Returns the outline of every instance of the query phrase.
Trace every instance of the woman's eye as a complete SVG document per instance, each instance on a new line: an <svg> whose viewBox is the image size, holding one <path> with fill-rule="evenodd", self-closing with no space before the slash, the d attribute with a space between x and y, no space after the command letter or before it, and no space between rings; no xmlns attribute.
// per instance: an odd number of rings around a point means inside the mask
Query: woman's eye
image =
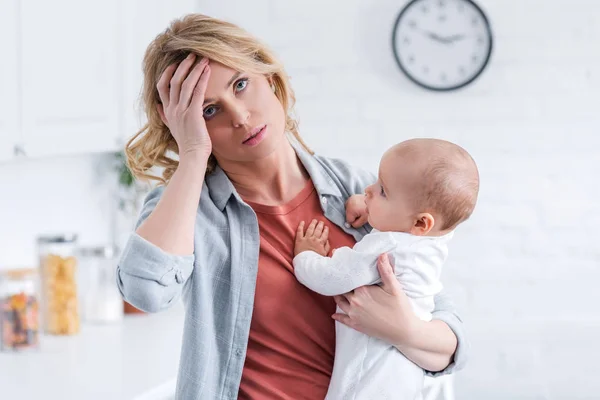
<svg viewBox="0 0 600 400"><path fill-rule="evenodd" d="M235 87L236 92L239 92L243 90L247 87L248 81L247 77L246 79L242 79L236 82Z"/></svg>
<svg viewBox="0 0 600 400"><path fill-rule="evenodd" d="M213 117L216 113L217 109L213 106L209 106L204 109L204 114L203 112L204 118L209 118Z"/></svg>

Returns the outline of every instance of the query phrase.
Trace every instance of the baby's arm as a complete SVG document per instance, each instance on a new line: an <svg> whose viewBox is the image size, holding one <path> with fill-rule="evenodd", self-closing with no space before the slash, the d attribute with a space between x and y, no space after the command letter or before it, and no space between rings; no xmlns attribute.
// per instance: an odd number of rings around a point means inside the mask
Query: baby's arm
<svg viewBox="0 0 600 400"><path fill-rule="evenodd" d="M378 236L368 235L353 248L345 247L337 248L330 258L311 251L298 252L293 261L296 277L301 283L317 293L328 296L332 296L346 293L358 287L376 283L381 280L377 268L377 257L382 253L389 252L396 244L386 239L386 236Z"/></svg>
<svg viewBox="0 0 600 400"><path fill-rule="evenodd" d="M359 254L349 247L343 247L335 250L331 258L320 255L312 251L303 252L299 254L294 258L293 263L297 279L304 285L316 292L326 296L333 296L348 292L360 286L375 283L379 277L376 273L372 274L372 268L362 262Z"/></svg>

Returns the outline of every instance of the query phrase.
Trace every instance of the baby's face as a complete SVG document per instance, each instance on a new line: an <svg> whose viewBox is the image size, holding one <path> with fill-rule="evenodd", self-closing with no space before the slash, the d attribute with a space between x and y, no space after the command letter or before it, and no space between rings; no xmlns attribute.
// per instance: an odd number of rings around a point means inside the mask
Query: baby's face
<svg viewBox="0 0 600 400"><path fill-rule="evenodd" d="M418 178L419 168L412 162L403 162L403 157L399 157L389 153L385 153L380 163L378 180L365 189L366 197L365 201L369 214L368 222L371 226L381 231L410 232L418 212L413 205L415 203L412 196L418 188Z"/></svg>

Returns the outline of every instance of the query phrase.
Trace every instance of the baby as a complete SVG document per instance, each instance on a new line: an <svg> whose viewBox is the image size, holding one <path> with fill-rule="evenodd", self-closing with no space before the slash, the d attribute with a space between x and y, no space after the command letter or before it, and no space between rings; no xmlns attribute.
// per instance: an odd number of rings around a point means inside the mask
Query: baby
<svg viewBox="0 0 600 400"><path fill-rule="evenodd" d="M347 213L357 216L357 221L365 217L374 229L352 248L342 247L335 250L331 257L327 256L328 243L326 230L319 229L314 220L304 232L304 223L300 224L296 238L295 255L293 262L297 279L310 289L326 296L340 295L361 286L379 283L380 277L377 268L377 257L383 253L388 253L396 275L410 301L415 314L423 320L431 321L435 295L441 291L440 272L447 256L447 246L457 226L470 217L476 203L479 187L479 177L475 162L465 150L450 142L434 139L413 139L395 145L384 154L380 163L378 180L367 188L364 195L353 195L346 203ZM333 372L327 396L329 400L360 399L419 399L425 372L391 345L336 322L336 346Z"/></svg>

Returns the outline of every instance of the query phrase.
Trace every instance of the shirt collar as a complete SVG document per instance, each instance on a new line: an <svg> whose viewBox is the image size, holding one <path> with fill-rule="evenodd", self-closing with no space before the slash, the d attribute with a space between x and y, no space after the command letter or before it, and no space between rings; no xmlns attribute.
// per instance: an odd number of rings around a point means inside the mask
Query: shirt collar
<svg viewBox="0 0 600 400"><path fill-rule="evenodd" d="M288 134L288 138L297 155L309 174L317 191L320 196L326 195L342 197L338 186L333 181L338 177L332 176L316 156L312 155L292 136ZM236 191L233 185L223 170L217 165L214 171L205 178L209 194L217 207L223 212L229 199L233 194L241 203L243 201Z"/></svg>

